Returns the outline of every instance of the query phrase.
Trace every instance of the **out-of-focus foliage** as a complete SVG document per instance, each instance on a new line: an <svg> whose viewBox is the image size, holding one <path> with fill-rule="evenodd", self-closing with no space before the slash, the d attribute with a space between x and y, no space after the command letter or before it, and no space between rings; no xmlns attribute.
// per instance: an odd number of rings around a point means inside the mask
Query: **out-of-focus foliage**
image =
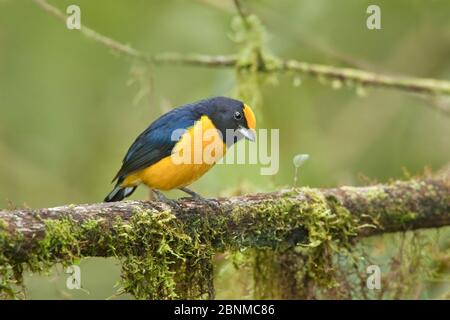
<svg viewBox="0 0 450 320"><path fill-rule="evenodd" d="M147 68L131 59L112 54L104 47L83 37L78 31L66 29L64 24L45 13L30 1L0 1L0 207L22 206L45 207L71 203L99 202L111 188L110 183L129 144L151 121L171 107L212 95L229 95L235 92L235 72L231 70L175 66ZM282 75L264 86L257 108L258 127L280 129L280 172L274 176L259 176L259 167L248 165L218 166L192 186L195 190L207 196L238 194L244 192L273 190L292 185L295 169L291 160L297 153L308 153L311 159L301 167L299 184L313 186L356 185L366 183L359 178L360 174L379 181L404 177L404 170L419 174L426 165L436 170L449 161L450 119L432 109L429 102L412 95L389 90L348 88L293 75ZM371 1L292 0L270 1L245 1L252 12L259 16L269 32L267 45L276 56L334 65L348 65L391 74L450 79L450 2L444 0L426 1L377 1L382 11L382 30L372 31L366 28L366 9ZM241 49L229 36L234 12L233 4L221 0L171 1L80 0L51 2L63 10L71 3L81 6L83 23L104 34L149 53L172 51L212 54L231 54ZM106 298L115 292L114 284L118 279L118 269L109 260L89 259L81 262L84 291L67 291L64 286L66 275L60 272L48 277L28 276L27 281L30 298ZM414 297L425 298L444 297L448 291L449 253L448 230L442 229L439 236L440 250L425 252L419 260L429 259L439 273L428 282L421 278L414 294L399 293L385 298ZM217 256L217 298L251 297L246 271L235 272L229 260ZM393 263L388 258L403 248L401 235L374 238L363 242L364 250L383 263ZM142 199L148 197L146 188L139 188L132 198ZM427 233L435 237L435 230Z"/></svg>

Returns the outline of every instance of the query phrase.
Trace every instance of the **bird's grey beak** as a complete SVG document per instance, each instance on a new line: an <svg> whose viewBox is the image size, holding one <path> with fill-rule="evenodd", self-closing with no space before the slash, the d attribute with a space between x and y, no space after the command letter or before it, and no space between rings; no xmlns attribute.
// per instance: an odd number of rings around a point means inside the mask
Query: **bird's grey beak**
<svg viewBox="0 0 450 320"><path fill-rule="evenodd" d="M237 130L242 136L251 141L255 141L255 134L253 130L245 128L241 126Z"/></svg>

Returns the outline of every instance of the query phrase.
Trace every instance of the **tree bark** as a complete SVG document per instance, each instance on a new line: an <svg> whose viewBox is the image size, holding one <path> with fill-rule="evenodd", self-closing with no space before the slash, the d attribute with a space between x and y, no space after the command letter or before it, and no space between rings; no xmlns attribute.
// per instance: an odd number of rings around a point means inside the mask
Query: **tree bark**
<svg viewBox="0 0 450 320"><path fill-rule="evenodd" d="M426 228L436 228L450 225L450 184L447 178L432 178L420 180L398 181L388 184L383 184L361 187L343 187L327 189L316 189L304 188L284 190L272 193L264 193L217 199L219 210L210 205L187 199L180 200L178 208L165 203L149 201L129 201L80 205L69 205L51 208L6 210L0 211L0 229L11 235L20 235L31 246L45 237L47 220L71 219L80 225L89 220L101 220L104 225L104 232L108 232L108 228L112 228L113 221L119 216L126 224L137 210L153 213L169 211L189 227L190 223L207 217L214 225L215 221L223 221L216 224L221 233L230 235L227 239L240 239L239 245L250 247L257 247L262 244L267 244L264 240L267 232L275 232L280 224L301 226L309 214L314 214L319 200L329 212L338 212L345 209L360 226L355 237L365 237L387 232L394 232ZM308 241L307 234L296 234L294 230L285 230L280 236L287 241ZM255 228L257 219L271 219L269 229L263 232ZM82 247L92 254L102 256L104 252L93 253L89 248L92 244L83 242ZM279 213L272 221L270 215L271 211ZM302 211L294 210L298 205L302 206ZM22 245L21 250L27 250L28 245Z"/></svg>

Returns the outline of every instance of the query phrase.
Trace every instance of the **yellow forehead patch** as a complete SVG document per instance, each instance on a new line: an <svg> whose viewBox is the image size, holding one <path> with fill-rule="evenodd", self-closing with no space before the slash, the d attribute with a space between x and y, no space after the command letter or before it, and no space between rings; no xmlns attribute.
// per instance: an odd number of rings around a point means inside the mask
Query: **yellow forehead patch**
<svg viewBox="0 0 450 320"><path fill-rule="evenodd" d="M248 126L249 129L255 129L256 127L256 119L254 114L252 110L248 105L244 104L244 110L243 108L244 113Z"/></svg>

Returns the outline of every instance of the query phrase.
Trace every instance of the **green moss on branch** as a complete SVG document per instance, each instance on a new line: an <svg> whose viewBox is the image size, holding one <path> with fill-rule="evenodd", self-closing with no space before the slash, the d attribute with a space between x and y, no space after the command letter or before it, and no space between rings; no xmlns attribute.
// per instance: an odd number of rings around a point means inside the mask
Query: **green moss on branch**
<svg viewBox="0 0 450 320"><path fill-rule="evenodd" d="M67 266L89 256L116 256L122 263L122 290L142 299L214 298L212 259L215 253L227 251L242 251L253 252L256 270L285 270L277 278L287 280L276 286L286 288L286 283L290 283L292 293L309 281L326 288L335 286L332 260L335 254L348 253L356 238L379 233L450 225L450 189L448 180L431 179L401 182L357 188L313 189L305 188L281 191L276 193L258 194L219 200L221 210L214 213L210 207L188 200L180 201L180 208L172 208L162 203L132 201L108 204L74 205L48 209L32 210L0 211L0 293L5 297L20 297L22 271L44 272L57 262ZM269 273L257 272L256 293L262 297L268 297L267 291L276 292L275 286L264 280Z"/></svg>

